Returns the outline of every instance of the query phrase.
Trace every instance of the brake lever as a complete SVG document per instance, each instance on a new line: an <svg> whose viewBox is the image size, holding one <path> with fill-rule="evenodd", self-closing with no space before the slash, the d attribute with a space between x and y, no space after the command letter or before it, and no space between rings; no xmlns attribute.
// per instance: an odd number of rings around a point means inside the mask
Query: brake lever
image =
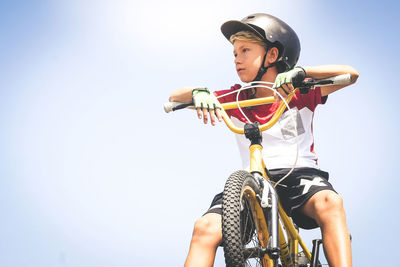
<svg viewBox="0 0 400 267"><path fill-rule="evenodd" d="M306 77L305 76L305 72L299 72L294 78L293 76L292 83L294 88L299 88L300 90L300 94L306 94L308 93L311 86L309 86L308 82L306 82L304 81Z"/></svg>

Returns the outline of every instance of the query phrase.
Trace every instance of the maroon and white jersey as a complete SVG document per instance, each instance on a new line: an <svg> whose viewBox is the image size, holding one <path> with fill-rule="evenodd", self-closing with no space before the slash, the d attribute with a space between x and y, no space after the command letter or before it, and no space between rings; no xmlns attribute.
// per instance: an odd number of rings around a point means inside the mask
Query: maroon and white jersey
<svg viewBox="0 0 400 267"><path fill-rule="evenodd" d="M287 168L292 168L295 162L297 150L295 129L297 129L299 150L296 167L305 167L318 168L317 156L314 150L313 123L313 117L316 105L326 103L326 97L321 97L321 90L318 86L315 90L310 90L308 94L301 95L298 90L289 104L291 110L286 109L276 124L268 130L262 133L263 158L268 169ZM273 103L247 108L242 108L242 110L251 122L259 121L262 124L268 122L272 117L280 103ZM249 155L249 148L250 142L244 135L236 134L236 138L242 160L243 168L248 169L250 164ZM218 98L221 103L232 102L236 101L237 93L221 96L239 89L241 85L235 85L229 90L216 91L214 93ZM243 127L247 121L239 109L227 110L227 114L231 117L232 121L238 126ZM248 99L246 90L239 92L239 100L243 100Z"/></svg>

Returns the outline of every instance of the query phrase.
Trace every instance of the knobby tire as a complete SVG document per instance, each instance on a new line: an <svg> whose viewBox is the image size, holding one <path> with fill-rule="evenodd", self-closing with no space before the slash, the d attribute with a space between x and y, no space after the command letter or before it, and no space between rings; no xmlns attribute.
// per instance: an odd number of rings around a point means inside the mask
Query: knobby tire
<svg viewBox="0 0 400 267"><path fill-rule="evenodd" d="M259 193L259 187L257 182L250 173L243 171L237 171L230 176L226 182L223 194L222 215L222 223L223 243L226 266L231 267L254 266L264 266L262 260L264 253L259 240L249 204L243 194L243 187L250 188L257 194ZM278 266L276 262L273 266Z"/></svg>

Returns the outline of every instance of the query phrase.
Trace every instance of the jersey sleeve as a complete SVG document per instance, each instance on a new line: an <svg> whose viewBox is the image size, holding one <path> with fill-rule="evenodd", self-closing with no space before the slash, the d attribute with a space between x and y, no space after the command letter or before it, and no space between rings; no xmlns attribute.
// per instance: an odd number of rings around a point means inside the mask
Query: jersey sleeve
<svg viewBox="0 0 400 267"><path fill-rule="evenodd" d="M324 96L324 98L321 94L321 87L317 87L314 89L310 89L308 94L302 95L300 95L300 97L303 103L302 104L311 110L314 111L317 105L321 104L325 104L327 100L327 96Z"/></svg>
<svg viewBox="0 0 400 267"><path fill-rule="evenodd" d="M237 93L234 93L234 91L239 90L241 87L241 85L237 84L233 85L235 86L231 86L231 88L227 90L224 90L214 91L214 95L216 96L220 103L225 103L237 101L236 100ZM233 110L226 110L227 115L232 118L232 114Z"/></svg>
<svg viewBox="0 0 400 267"><path fill-rule="evenodd" d="M214 94L218 99L220 103L224 103L231 102L235 101L236 94L231 92L233 92L241 88L242 87L238 84L236 84L227 90L223 90L215 91ZM232 94L229 94L230 93Z"/></svg>

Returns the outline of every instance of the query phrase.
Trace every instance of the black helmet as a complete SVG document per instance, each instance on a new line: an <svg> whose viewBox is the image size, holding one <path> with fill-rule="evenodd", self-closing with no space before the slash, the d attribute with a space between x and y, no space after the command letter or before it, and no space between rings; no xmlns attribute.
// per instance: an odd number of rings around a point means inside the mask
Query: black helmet
<svg viewBox="0 0 400 267"><path fill-rule="evenodd" d="M278 48L279 52L279 56L276 62L285 71L295 66L298 60L300 52L300 43L297 35L291 27L281 20L271 15L262 13L256 13L258 14L253 14L246 17L240 21L234 20L226 22L221 26L221 30L225 37L229 40L232 35L240 31L249 31L255 34L264 40L268 46L274 46Z"/></svg>

